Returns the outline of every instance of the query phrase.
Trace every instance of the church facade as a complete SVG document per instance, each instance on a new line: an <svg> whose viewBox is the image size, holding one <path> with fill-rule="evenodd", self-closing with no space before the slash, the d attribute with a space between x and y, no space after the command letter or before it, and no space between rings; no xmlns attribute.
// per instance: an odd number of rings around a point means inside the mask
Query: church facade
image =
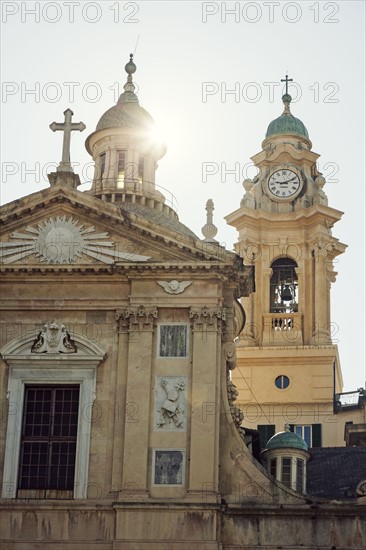
<svg viewBox="0 0 366 550"><path fill-rule="evenodd" d="M84 124L71 122L73 113L66 109L64 123L52 123L51 130L65 132L62 159L56 172L49 175L50 187L1 207L2 332L0 393L4 411L0 444L0 468L2 472L1 519L1 543L3 550L51 548L97 550L224 550L263 548L361 548L366 545L365 496L342 503L311 498L302 491L275 480L249 452L241 426L244 417L236 403L237 393L230 374L236 368L249 368L235 342L259 314L253 303L269 293L279 310L281 292L295 290L295 272L303 295L298 305L308 303L302 281L318 276L323 285L315 291L328 297L322 253L311 259L317 273L308 272L305 264L290 265L293 283L284 280L283 287L255 292L255 283L272 277L257 264L250 264L216 244L210 201L203 240L182 224L155 183L155 170L166 149L149 138L154 123L149 113L140 106L132 80L136 67L132 58L126 66L127 82L117 104L104 113L85 145L95 161L95 173L91 191L81 193L77 188L79 181L70 164L70 132L84 130ZM289 215L304 228L311 228L313 240L333 257L345 249L328 231L341 214L325 205L320 175L315 180L312 205L303 204L291 215L282 202L275 202L284 219ZM326 377L336 355L325 328L328 317L312 296L307 307L320 326L315 334L296 311L267 314L271 327L291 323L308 355L321 337ZM299 148L291 142L276 153L277 138L269 139L271 160L281 164L273 181L280 189L289 178L300 198L303 172L314 179L310 168L314 158L305 136ZM271 223L280 236L282 225L266 206L263 224ZM229 222L235 224L242 214L232 214ZM291 157L296 168L282 167ZM268 166L265 152L257 162ZM270 340L272 357L279 351ZM304 218L301 222L301 209L309 207ZM245 238L238 227L240 243Z"/></svg>

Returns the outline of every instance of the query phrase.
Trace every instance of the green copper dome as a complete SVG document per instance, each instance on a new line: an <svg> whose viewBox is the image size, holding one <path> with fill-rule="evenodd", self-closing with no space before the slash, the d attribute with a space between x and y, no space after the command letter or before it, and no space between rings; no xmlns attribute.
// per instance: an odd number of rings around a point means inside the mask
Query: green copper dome
<svg viewBox="0 0 366 550"><path fill-rule="evenodd" d="M285 107L284 111L281 116L272 121L269 125L265 137L268 138L275 135L290 134L300 136L309 139L309 135L307 130L305 126L301 120L295 117L291 114L289 106L292 98L289 94L285 94L282 98Z"/></svg>
<svg viewBox="0 0 366 550"><path fill-rule="evenodd" d="M305 441L298 435L290 431L284 431L278 433L271 437L266 446L266 450L282 448L299 449L306 451L309 449Z"/></svg>

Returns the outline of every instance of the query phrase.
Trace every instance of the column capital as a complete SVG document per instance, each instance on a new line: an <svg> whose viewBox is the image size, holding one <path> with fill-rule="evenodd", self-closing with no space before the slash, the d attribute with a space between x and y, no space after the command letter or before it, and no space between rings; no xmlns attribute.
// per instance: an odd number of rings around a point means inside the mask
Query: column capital
<svg viewBox="0 0 366 550"><path fill-rule="evenodd" d="M124 309L116 310L115 317L117 324L117 332L121 332L152 331L153 329L153 324L158 315L158 308L154 306L146 308L142 305L137 307L131 307Z"/></svg>
<svg viewBox="0 0 366 550"><path fill-rule="evenodd" d="M213 331L220 330L223 324L226 320L226 309L221 307L215 308L209 308L205 306L201 308L190 308L189 315L193 322L193 329L197 331Z"/></svg>

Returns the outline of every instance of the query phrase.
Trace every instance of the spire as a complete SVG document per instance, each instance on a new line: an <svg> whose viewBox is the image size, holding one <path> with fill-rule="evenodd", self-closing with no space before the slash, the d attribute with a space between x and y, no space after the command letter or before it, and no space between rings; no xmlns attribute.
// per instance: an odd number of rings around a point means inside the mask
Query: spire
<svg viewBox="0 0 366 550"><path fill-rule="evenodd" d="M213 218L214 204L212 200L213 199L209 199L206 204L207 220L206 224L202 227L201 231L205 238L204 242L217 243L216 239L214 239L217 233L217 227L213 223Z"/></svg>
<svg viewBox="0 0 366 550"><path fill-rule="evenodd" d="M309 139L309 135L305 126L301 120L293 116L290 110L290 105L292 98L288 91L288 84L293 81L293 79L289 79L286 73L285 79L281 79L281 82L285 82L285 94L281 97L284 104L284 109L281 115L270 123L267 129L265 139L269 138L275 135L295 135L306 139L309 143L311 148L311 143Z"/></svg>
<svg viewBox="0 0 366 550"><path fill-rule="evenodd" d="M132 76L136 71L137 67L133 61L133 55L131 52L129 62L125 66L125 70L128 75L126 84L124 86L125 91L121 94L119 98L118 103L139 103L138 98L135 93L135 86L133 82Z"/></svg>

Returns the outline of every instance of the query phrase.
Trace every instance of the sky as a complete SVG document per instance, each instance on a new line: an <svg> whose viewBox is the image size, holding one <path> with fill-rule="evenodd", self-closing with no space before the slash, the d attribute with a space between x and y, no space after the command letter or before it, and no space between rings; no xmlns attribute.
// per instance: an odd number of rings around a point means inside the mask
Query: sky
<svg viewBox="0 0 366 550"><path fill-rule="evenodd" d="M349 247L334 265L339 277L332 287L333 340L339 347L345 392L365 386L365 214L365 72L365 3L361 1L316 2L310 1L205 2L193 1L131 2L107 1L3 2L1 6L2 46L1 153L1 205L48 186L47 175L61 160L62 135L49 129L50 122L63 122L63 111L69 107L75 112L73 122L83 121L87 130L72 134L71 160L83 183L81 190L89 189L93 171L84 144L87 135L93 132L101 115L116 102L126 78L124 66L132 52L138 71L134 76L141 105L152 115L167 146L167 153L159 162L156 181L177 207L180 219L201 237L201 228L205 222L205 203L210 197L215 203L214 222L218 228L217 239L231 250L237 239L236 230L226 224L224 217L238 208L244 192L242 181L256 173L249 158L260 151L268 123L281 114L283 86L280 82L287 72L293 80L288 92L293 96L292 113L306 124L315 152L321 154L318 167L328 181L324 188L331 206L346 213L332 233Z"/></svg>

